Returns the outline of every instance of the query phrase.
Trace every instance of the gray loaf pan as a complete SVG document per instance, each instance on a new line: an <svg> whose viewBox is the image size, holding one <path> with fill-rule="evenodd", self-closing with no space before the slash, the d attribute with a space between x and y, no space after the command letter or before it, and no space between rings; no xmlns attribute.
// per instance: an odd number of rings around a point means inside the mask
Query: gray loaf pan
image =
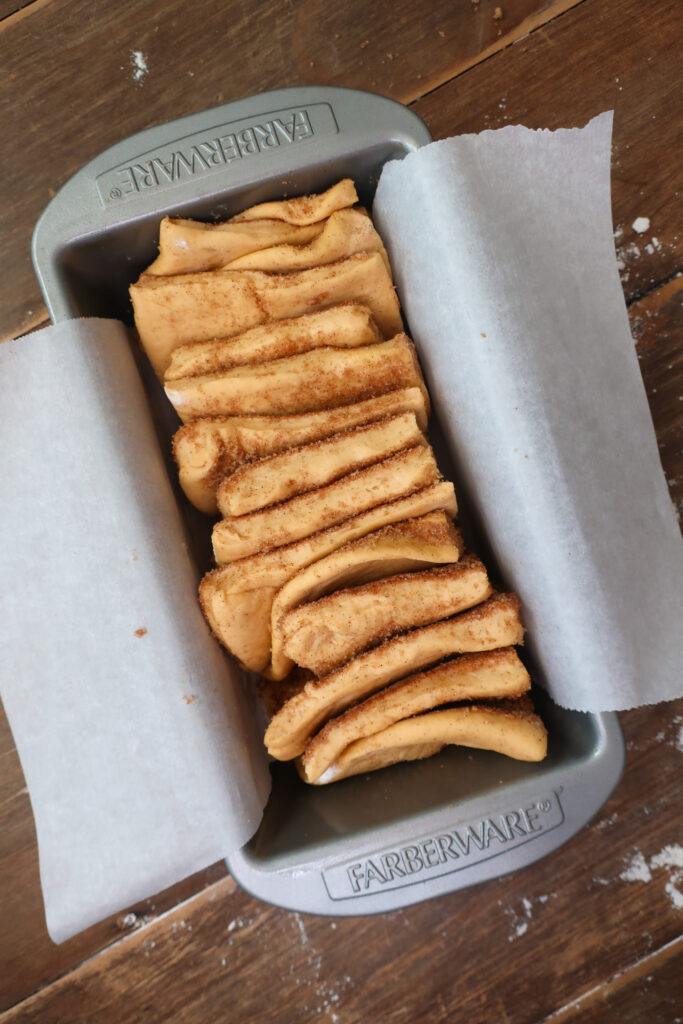
<svg viewBox="0 0 683 1024"><path fill-rule="evenodd" d="M534 687L534 701L549 730L549 757L540 764L520 763L490 752L447 747L440 755L318 788L303 784L291 765L273 764L273 790L260 827L250 843L229 858L229 870L243 887L263 900L294 910L341 915L387 911L492 878L534 862L567 841L598 811L617 783L624 766L624 742L616 714L571 713L554 705L541 687ZM431 141L426 125L403 105L374 95L346 89L313 87L267 92L149 129L112 147L79 171L47 206L32 239L34 265L53 321L98 315L133 322L127 287L155 257L159 219L167 214L204 220L222 220L257 202L323 190L342 177L354 178L362 202L369 207L382 165ZM143 359L139 363L158 422L160 441L167 453L177 420ZM208 521L195 512L176 488L197 553L198 573L208 568ZM432 433L443 473L452 476L452 459L439 441L438 409ZM491 563L485 538L478 537L475 523L468 526L476 548ZM533 679L542 679L543 665L529 665Z"/></svg>

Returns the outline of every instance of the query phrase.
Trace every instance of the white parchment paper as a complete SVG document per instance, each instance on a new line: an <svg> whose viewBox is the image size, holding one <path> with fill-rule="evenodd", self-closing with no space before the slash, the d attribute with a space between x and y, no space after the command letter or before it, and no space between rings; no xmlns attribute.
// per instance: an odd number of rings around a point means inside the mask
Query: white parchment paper
<svg viewBox="0 0 683 1024"><path fill-rule="evenodd" d="M683 695L683 544L661 467L652 423L630 332L614 252L610 200L611 113L598 116L582 130L533 131L517 126L437 142L384 167L372 213L388 248L399 292L439 416L458 463L460 478L484 526L505 581L523 599L529 644L555 701L568 708L593 711L619 710Z"/></svg>
<svg viewBox="0 0 683 1024"><path fill-rule="evenodd" d="M0 347L0 496L3 534L0 554L3 606L0 630L1 693L22 762L35 817L48 931L59 942L114 912L155 893L240 848L257 828L269 789L269 776L258 723L247 689L208 632L197 603L197 578L124 327L114 321L70 321Z"/></svg>

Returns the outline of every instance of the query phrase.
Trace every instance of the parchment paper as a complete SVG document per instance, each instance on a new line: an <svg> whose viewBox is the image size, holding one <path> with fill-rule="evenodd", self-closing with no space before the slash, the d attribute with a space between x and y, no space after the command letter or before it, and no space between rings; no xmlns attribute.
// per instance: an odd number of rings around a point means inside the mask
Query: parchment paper
<svg viewBox="0 0 683 1024"><path fill-rule="evenodd" d="M437 142L383 168L372 213L387 246L401 299L437 411L456 457L461 481L485 530L506 584L522 597L529 644L553 699L567 708L592 711L619 710L683 695L683 544L661 467L652 423L629 327L614 252L610 200L611 115L599 115L582 130L533 131L517 126Z"/></svg>
<svg viewBox="0 0 683 1024"><path fill-rule="evenodd" d="M114 321L70 322L0 346L0 374L4 385L0 410L0 497L3 521L0 573L4 600L0 631L1 693L22 762L35 817L48 931L56 942L218 860L243 845L258 826L270 783L257 714L250 704L248 690L210 635L195 597L198 582L124 326Z"/></svg>

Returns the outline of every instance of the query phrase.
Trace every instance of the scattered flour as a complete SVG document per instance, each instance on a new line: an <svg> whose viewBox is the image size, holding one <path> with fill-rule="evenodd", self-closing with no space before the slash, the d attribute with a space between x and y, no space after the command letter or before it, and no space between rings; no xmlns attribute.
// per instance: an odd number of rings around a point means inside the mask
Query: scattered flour
<svg viewBox="0 0 683 1024"><path fill-rule="evenodd" d="M640 850L636 849L629 857L625 858L626 868L618 876L621 880L629 882L650 882L653 878L652 872L661 869L667 870L668 878L664 886L664 892L669 897L673 910L683 910L683 846L676 844L669 844L647 861ZM609 884L610 880L598 878L592 880L600 884Z"/></svg>
<svg viewBox="0 0 683 1024"><path fill-rule="evenodd" d="M656 742L661 742L666 741L678 751L683 753L683 716L678 715L672 719L666 728L660 730L654 737ZM667 478L667 482L670 486L675 485L679 482L679 478L675 477L671 479ZM667 368L672 369L671 364Z"/></svg>
<svg viewBox="0 0 683 1024"><path fill-rule="evenodd" d="M641 851L637 850L630 856L630 861L624 871L620 873L619 878L628 882L634 882L638 881L647 882L651 881L652 877L649 867Z"/></svg>
<svg viewBox="0 0 683 1024"><path fill-rule="evenodd" d="M674 740L674 746L678 751L683 753L683 716L676 716L673 720L673 724L676 728L676 732Z"/></svg>
<svg viewBox="0 0 683 1024"><path fill-rule="evenodd" d="M665 886L665 891L671 902L673 909L678 910L683 909L683 890L678 887L683 885L683 846L676 844L672 844L663 848L658 854L651 858L650 865L654 868L666 868L669 872L669 878Z"/></svg>
<svg viewBox="0 0 683 1024"><path fill-rule="evenodd" d="M683 891L677 888L677 884L680 884L683 880L683 872L674 875L665 885L665 893L669 896L673 909L679 910L683 909Z"/></svg>
<svg viewBox="0 0 683 1024"><path fill-rule="evenodd" d="M297 911L292 915L298 927L301 938L302 944L308 944L309 939L304 922L299 913Z"/></svg>
<svg viewBox="0 0 683 1024"><path fill-rule="evenodd" d="M635 232L639 233L643 233L649 230L650 224L650 219L647 217L637 217L632 224L632 228Z"/></svg>
<svg viewBox="0 0 683 1024"><path fill-rule="evenodd" d="M528 931L529 923L533 918L534 901L525 897L521 899L522 907L522 912L517 911L514 907L509 907L503 911L511 920L512 929L508 936L508 941L511 942L516 938L523 936ZM550 893L548 894L543 894L535 898L537 903L541 906L547 904L550 899L558 898L556 893Z"/></svg>
<svg viewBox="0 0 683 1024"><path fill-rule="evenodd" d="M146 56L142 51L130 50L130 63L133 69L133 80L140 84L148 72L148 68Z"/></svg>

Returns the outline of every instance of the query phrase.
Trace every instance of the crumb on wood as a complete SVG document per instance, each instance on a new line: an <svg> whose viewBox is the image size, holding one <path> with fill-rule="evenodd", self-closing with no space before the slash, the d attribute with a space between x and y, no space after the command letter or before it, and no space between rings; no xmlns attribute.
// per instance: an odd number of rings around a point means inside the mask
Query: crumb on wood
<svg viewBox="0 0 683 1024"><path fill-rule="evenodd" d="M503 19L504 15L503 9L499 6L494 9L493 18L495 21L499 21Z"/></svg>
<svg viewBox="0 0 683 1024"><path fill-rule="evenodd" d="M133 912L129 912L124 915L122 915L116 920L117 927L123 930L133 928L138 922L138 916Z"/></svg>

